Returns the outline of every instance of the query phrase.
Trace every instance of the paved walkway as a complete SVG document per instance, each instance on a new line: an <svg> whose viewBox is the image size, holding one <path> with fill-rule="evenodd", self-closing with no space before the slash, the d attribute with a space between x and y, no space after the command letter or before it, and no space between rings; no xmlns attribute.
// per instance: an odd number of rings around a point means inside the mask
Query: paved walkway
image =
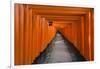
<svg viewBox="0 0 100 69"><path fill-rule="evenodd" d="M74 61L72 62L79 61L86 61L83 56L80 55L78 51L77 53L77 50L72 46L68 43L66 42L65 44L65 41L61 34L57 33L55 37L50 46L52 46L52 49L48 52L46 61L44 62L47 63L58 63L67 62L71 62Z"/></svg>
<svg viewBox="0 0 100 69"><path fill-rule="evenodd" d="M50 63L60 63L67 62L71 62L74 61L72 62L79 61L85 61L83 57L78 53L80 52L76 52L78 51L72 46L74 45L70 46L72 45L68 43L70 42L65 41L61 34L57 33L55 37L46 50L47 51L43 54L41 55L43 56L39 57L38 62L39 64Z"/></svg>
<svg viewBox="0 0 100 69"><path fill-rule="evenodd" d="M67 62L72 61L72 59L67 47L66 44L65 44L63 39L61 35L59 34L58 33L53 41L52 45L53 47L52 51L51 51L49 56L48 63L54 63L63 62Z"/></svg>

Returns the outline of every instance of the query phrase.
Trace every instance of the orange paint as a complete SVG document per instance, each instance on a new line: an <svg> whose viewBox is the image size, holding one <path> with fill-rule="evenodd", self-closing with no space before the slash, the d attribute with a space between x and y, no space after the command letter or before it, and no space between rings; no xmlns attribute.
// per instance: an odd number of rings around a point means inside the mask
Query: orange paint
<svg viewBox="0 0 100 69"><path fill-rule="evenodd" d="M94 26L93 19L94 17L93 12L93 8L89 8L71 7L67 7L47 6L36 5L20 4L15 4L15 11L14 15L15 19L14 38L15 45L14 43L15 49L15 65L18 65L31 64L40 54L42 52L46 49L48 45L53 39L57 31L59 30L62 34L67 39L72 43L74 44L74 45L87 60L92 61L94 58ZM53 22L52 26L49 26L48 22L51 20Z"/></svg>

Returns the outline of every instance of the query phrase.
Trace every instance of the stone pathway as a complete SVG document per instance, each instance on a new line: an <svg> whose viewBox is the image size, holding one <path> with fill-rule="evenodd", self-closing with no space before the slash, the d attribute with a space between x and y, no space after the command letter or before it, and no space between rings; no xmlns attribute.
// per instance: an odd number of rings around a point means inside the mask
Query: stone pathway
<svg viewBox="0 0 100 69"><path fill-rule="evenodd" d="M53 63L57 63L70 62L83 61L87 61L83 58L84 57L80 55L77 49L76 51L76 48L73 48L75 47L68 42L66 41L65 40L61 34L59 33L57 33L55 37L51 43L50 43L48 47L45 51L46 52L43 52L41 56L38 57L37 62L39 64Z"/></svg>
<svg viewBox="0 0 100 69"><path fill-rule="evenodd" d="M51 50L53 51L49 52L48 59L46 62L47 63L54 63L67 62L71 62L72 60L72 58L68 49L65 43L64 44L64 39L62 37L59 33L57 33L55 38L52 43L52 45L51 45L53 49Z"/></svg>

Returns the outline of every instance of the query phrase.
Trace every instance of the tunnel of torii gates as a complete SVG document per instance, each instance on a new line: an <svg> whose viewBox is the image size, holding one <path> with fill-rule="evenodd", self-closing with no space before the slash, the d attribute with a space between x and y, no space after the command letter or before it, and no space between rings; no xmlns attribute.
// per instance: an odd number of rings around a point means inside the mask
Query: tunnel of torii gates
<svg viewBox="0 0 100 69"><path fill-rule="evenodd" d="M63 36L72 43L88 61L90 61L94 60L94 28L93 30L94 25L93 18L94 20L93 9L94 8L89 8L73 7L69 7L51 6L35 5L27 4L15 4L14 10L15 9L14 13L15 21L15 40L15 51L15 57L14 61L15 65L18 65L31 64L35 59L43 50L47 48L48 45L55 36L56 32L59 31L60 31Z"/></svg>

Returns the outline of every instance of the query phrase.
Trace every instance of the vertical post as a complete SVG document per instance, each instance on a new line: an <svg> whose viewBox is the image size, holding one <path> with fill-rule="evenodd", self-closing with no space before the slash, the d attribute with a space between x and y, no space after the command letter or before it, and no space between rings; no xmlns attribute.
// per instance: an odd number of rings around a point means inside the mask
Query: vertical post
<svg viewBox="0 0 100 69"><path fill-rule="evenodd" d="M93 36L94 32L93 25L93 15L92 17L93 13L92 14L93 10L94 9L90 9L88 14L89 18L88 17L89 21L89 60L93 60L93 57L95 56L92 56L93 54L94 53L92 48L93 48L94 44L93 40L94 42L93 38L94 40L94 34Z"/></svg>
<svg viewBox="0 0 100 69"><path fill-rule="evenodd" d="M20 56L19 58L20 50L19 46L20 47L19 41L20 43L19 38L19 5L17 4L15 4L14 7L15 10L14 11L15 24L14 25L14 39L15 37L14 42L15 48L14 46L15 51L14 49L14 55L15 53L14 57L15 61L14 59L14 64L17 65L20 63Z"/></svg>
<svg viewBox="0 0 100 69"><path fill-rule="evenodd" d="M84 22L85 24L84 20L84 16L82 16L81 19L81 32L82 30L81 34L82 38L81 41L82 39L82 45L81 43L82 47L82 53L84 56Z"/></svg>

